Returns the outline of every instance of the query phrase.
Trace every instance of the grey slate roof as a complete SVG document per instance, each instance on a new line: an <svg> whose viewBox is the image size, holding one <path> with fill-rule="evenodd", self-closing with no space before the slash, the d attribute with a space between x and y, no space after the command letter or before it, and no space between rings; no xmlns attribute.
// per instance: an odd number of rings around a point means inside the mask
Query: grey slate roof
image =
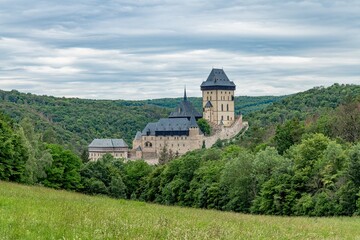
<svg viewBox="0 0 360 240"><path fill-rule="evenodd" d="M112 148L121 147L128 147L128 146L123 139L94 139L89 146L90 147L99 147L104 148L108 147Z"/></svg>
<svg viewBox="0 0 360 240"><path fill-rule="evenodd" d="M148 135L151 136L155 136L155 132L161 132L182 131L188 131L190 127L198 127L194 116L193 115L189 121L187 118L161 118L158 122L152 123L148 123L144 129L143 128L142 135L144 136Z"/></svg>
<svg viewBox="0 0 360 240"><path fill-rule="evenodd" d="M142 135L140 131L137 131L136 135L135 136L134 140L140 140L141 139L141 135Z"/></svg>
<svg viewBox="0 0 360 240"><path fill-rule="evenodd" d="M194 116L191 116L190 120L189 127L198 127L197 123Z"/></svg>
<svg viewBox="0 0 360 240"><path fill-rule="evenodd" d="M205 108L209 108L213 107L212 103L209 101L208 101L205 106Z"/></svg>
<svg viewBox="0 0 360 240"><path fill-rule="evenodd" d="M208 77L206 81L204 81L201 85L201 90L217 90L215 89L224 90L235 90L236 88L234 82L230 81L223 69L217 69L213 68Z"/></svg>
<svg viewBox="0 0 360 240"><path fill-rule="evenodd" d="M191 102L187 100L186 91L185 89L184 93L184 97L183 101L181 101L174 111L170 113L169 118L189 118L190 120L191 116L194 116L196 119L201 118L202 118L202 114L197 111L194 107Z"/></svg>

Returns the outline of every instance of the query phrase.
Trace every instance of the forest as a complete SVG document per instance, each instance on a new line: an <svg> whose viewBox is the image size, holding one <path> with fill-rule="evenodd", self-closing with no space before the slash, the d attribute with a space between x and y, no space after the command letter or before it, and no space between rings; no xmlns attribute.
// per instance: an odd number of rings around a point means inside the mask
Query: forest
<svg viewBox="0 0 360 240"><path fill-rule="evenodd" d="M38 96L30 93L24 94L15 90L11 91L0 91L0 109L17 123L26 118L31 119L35 127L35 131L40 132L45 142L58 144L62 145L80 155L86 149L88 144L95 138L122 138L131 146L134 137L137 131L141 131L145 127L148 122L155 121L162 117L166 117L178 104L183 98L146 100L138 101L114 100L92 100L72 98L59 98L48 96ZM262 97L241 97L235 97L237 113L247 114L265 107L271 103L281 100L283 97L268 96ZM200 112L201 109L201 98L188 98Z"/></svg>
<svg viewBox="0 0 360 240"><path fill-rule="evenodd" d="M131 199L168 205L173 205L257 214L307 216L351 216L360 214L360 86L335 84L329 87L317 87L304 92L278 98L265 97L259 101L259 108L254 102L254 110L244 114L244 119L249 122L250 127L246 134L227 141L218 141L212 148L193 151L182 156L165 159L161 164L152 167L143 161L126 161L107 155L95 162L88 161L86 152L75 151L64 138L59 143L54 135L62 133L38 122L42 118L56 122L55 126L62 125L64 131L68 130L65 123L57 119L58 115L54 114L50 116L46 106L66 106L53 109L64 111L67 107L79 105L73 112L79 111L87 106L102 104L108 109L115 108L119 116L148 110L150 115L155 118L167 113L171 106L164 108L154 103L130 102L123 105L117 103L122 101L102 101L74 99L59 99L51 97L30 96L37 104L32 103L25 98L27 94L13 93L24 98L11 99L3 95L1 104L0 125L0 180L10 181L33 185L38 185L95 195L106 195L116 198ZM88 141L78 134L79 143ZM120 112L128 107L135 112ZM131 132L135 125L127 126ZM90 125L96 127L96 121ZM22 108L28 110L20 112ZM36 109L36 113L30 109Z"/></svg>

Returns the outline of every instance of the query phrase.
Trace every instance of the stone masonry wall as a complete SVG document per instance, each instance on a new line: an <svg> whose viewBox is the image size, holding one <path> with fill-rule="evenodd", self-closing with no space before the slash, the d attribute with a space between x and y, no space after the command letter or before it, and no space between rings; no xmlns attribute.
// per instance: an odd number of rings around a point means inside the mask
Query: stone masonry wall
<svg viewBox="0 0 360 240"><path fill-rule="evenodd" d="M235 137L244 127L247 127L248 123L246 122L242 122L242 115L240 115L233 124L229 127L221 126L220 129L215 132L214 135L209 136L204 138L206 148L211 148L219 138L221 140L228 139Z"/></svg>

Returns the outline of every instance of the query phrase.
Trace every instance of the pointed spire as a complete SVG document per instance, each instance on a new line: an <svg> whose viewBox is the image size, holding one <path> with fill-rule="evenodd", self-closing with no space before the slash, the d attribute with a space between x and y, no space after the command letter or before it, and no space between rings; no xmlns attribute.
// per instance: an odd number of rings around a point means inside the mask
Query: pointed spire
<svg viewBox="0 0 360 240"><path fill-rule="evenodd" d="M186 86L186 84L184 87L184 101L187 101Z"/></svg>
<svg viewBox="0 0 360 240"><path fill-rule="evenodd" d="M189 127L194 128L198 128L198 127L195 117L192 115L190 118L190 123Z"/></svg>

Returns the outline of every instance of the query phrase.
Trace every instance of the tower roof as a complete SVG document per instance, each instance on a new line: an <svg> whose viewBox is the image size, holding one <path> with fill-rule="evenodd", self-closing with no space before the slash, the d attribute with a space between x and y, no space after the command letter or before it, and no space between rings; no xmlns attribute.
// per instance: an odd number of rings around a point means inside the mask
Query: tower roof
<svg viewBox="0 0 360 240"><path fill-rule="evenodd" d="M191 116L190 121L189 127L194 128L199 128L194 116Z"/></svg>
<svg viewBox="0 0 360 240"><path fill-rule="evenodd" d="M208 100L205 106L205 108L209 108L213 107L212 103L209 101Z"/></svg>
<svg viewBox="0 0 360 240"><path fill-rule="evenodd" d="M171 112L169 116L169 118L191 118L191 116L193 116L197 119L202 117L202 113L201 115L194 107L191 102L187 100L186 89L184 91L184 98L175 109L175 111Z"/></svg>
<svg viewBox="0 0 360 240"><path fill-rule="evenodd" d="M233 81L230 81L223 69L219 69L213 68L208 77L206 81L204 81L201 85L201 90L235 90L236 88L236 86Z"/></svg>

